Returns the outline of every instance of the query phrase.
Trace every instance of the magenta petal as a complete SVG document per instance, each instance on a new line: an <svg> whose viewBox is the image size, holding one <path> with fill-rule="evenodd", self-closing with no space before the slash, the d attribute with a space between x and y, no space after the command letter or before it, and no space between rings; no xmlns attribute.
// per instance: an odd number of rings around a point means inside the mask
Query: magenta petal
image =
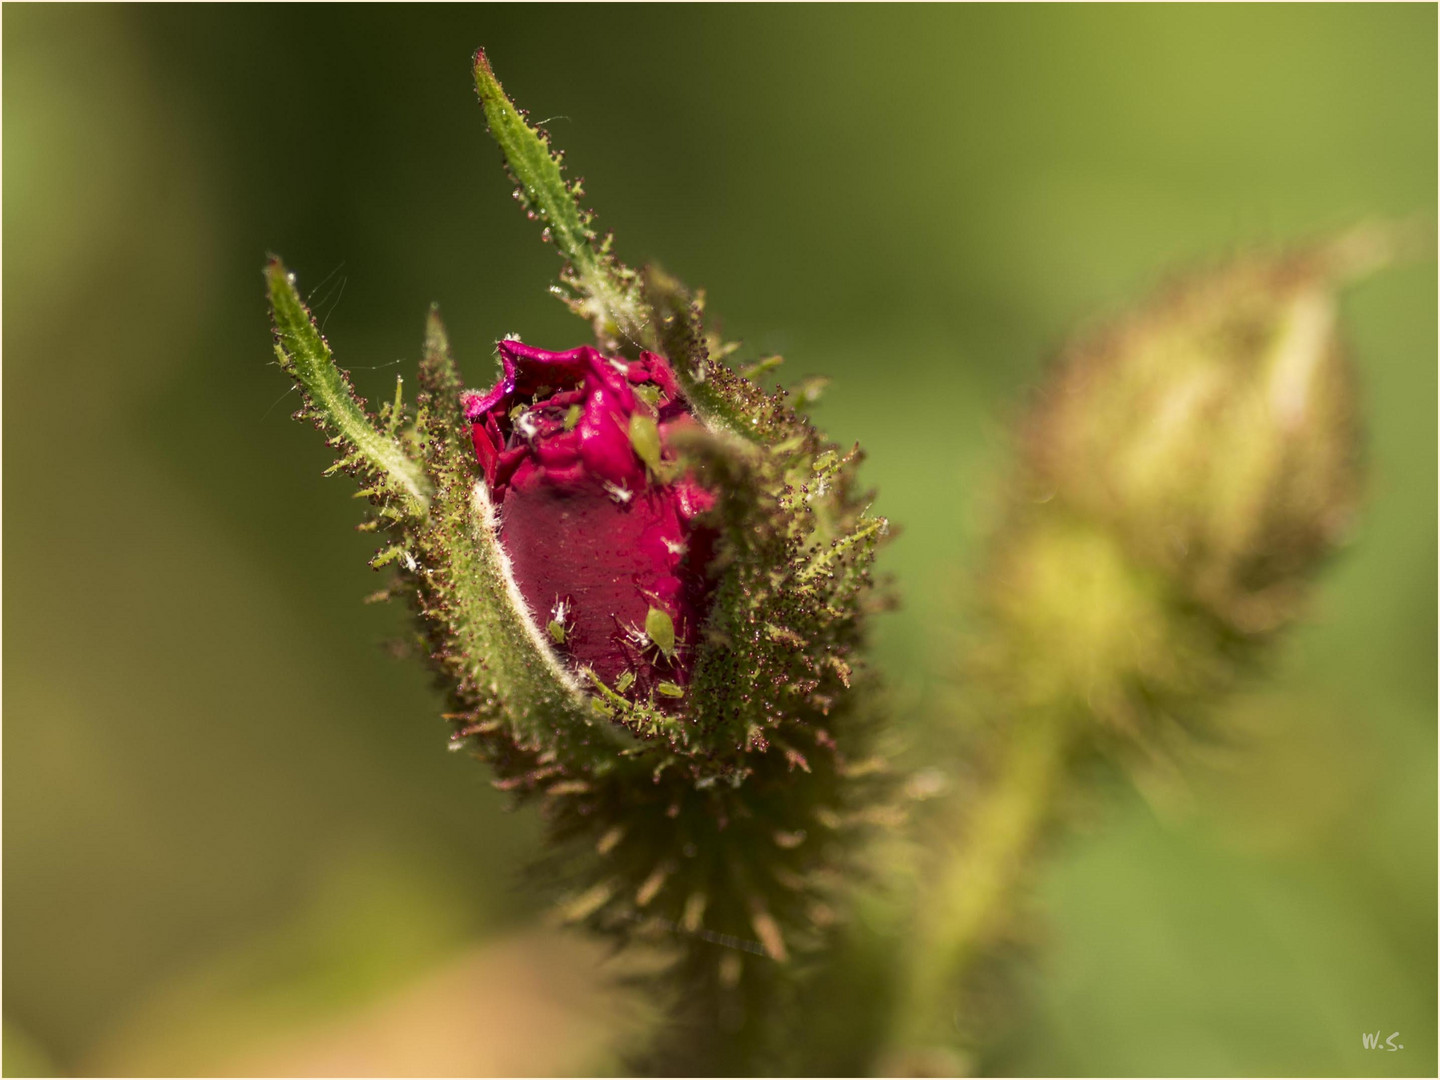
<svg viewBox="0 0 1440 1080"><path fill-rule="evenodd" d="M509 339L498 345L504 374L487 394L466 392L461 402L499 519L499 534L519 590L542 629L557 621L565 629L559 649L575 668L588 668L612 687L627 673L633 678L626 692L641 701L651 696L659 682L687 685L712 592L708 569L715 542L714 530L701 522L716 497L688 475L665 482L652 475L631 444L631 419L639 412L659 423L663 458L673 459L668 437L677 427L694 423L667 360L646 351L636 362L609 358L589 346L553 354ZM652 607L667 612L675 629L675 649L667 656L645 635L646 618ZM645 383L659 390L646 400L633 389ZM681 702L661 695L655 703L671 710Z"/></svg>
<svg viewBox="0 0 1440 1080"><path fill-rule="evenodd" d="M610 394L603 391L592 395L578 424L581 457L590 473L603 480L632 492L644 485L644 466L635 453L629 435L630 411L619 408Z"/></svg>

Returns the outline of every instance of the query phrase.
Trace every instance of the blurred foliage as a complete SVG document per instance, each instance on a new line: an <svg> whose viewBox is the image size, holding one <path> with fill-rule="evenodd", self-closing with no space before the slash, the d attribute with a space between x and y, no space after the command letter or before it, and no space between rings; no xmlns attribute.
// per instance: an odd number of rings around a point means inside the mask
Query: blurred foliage
<svg viewBox="0 0 1440 1080"><path fill-rule="evenodd" d="M1174 266L1435 204L1436 14L1433 6L756 8L35 7L8 7L4 51L4 477L8 502L4 791L5 1072L155 1070L198 1045L186 1069L224 1071L264 1040L300 1037L442 980L449 959L520 934L537 905L520 872L538 831L529 815L504 813L483 769L442 751L447 731L419 666L393 663L381 645L402 630L401 611L364 606L372 539L348 533L360 511L317 475L328 460L271 363L259 266L267 249L285 251L364 395L383 398L398 359L418 356L427 302L441 302L467 379L489 383L491 342L510 330L551 349L577 343L572 317L546 294L555 259L515 207L469 85L468 55L480 43L505 70L507 89L550 123L629 262L653 258L707 290L749 358L783 351L793 372L834 377L818 417L835 439L864 443L879 510L904 530L884 558L906 605L880 623L877 657L917 738L934 700L955 573L994 507L987 479L1005 455L1003 422L1061 337L1141 293ZM983 1068L1002 1073L1434 1073L1436 1066L1436 277L1424 263L1365 282L1342 308L1360 371L1372 477L1367 516L1273 680L1225 710L1233 742L1144 800L1120 792L1055 857L1038 895L1047 947L1030 960L1026 1006L1005 1016ZM597 1047L581 1023L535 1029L536 1069L574 1070L540 1053L559 1040ZM1401 1031L1402 1053L1361 1050L1361 1031ZM458 1072L496 1061L465 1043ZM466 1038L464 1013L427 1039ZM214 1007L170 1008L206 988Z"/></svg>

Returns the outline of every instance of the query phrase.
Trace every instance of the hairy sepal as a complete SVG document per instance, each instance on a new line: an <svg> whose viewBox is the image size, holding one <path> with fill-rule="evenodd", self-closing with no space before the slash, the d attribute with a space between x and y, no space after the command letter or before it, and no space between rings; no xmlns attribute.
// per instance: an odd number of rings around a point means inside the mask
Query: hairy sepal
<svg viewBox="0 0 1440 1080"><path fill-rule="evenodd" d="M578 206L577 197L583 190L579 182L566 182L560 154L551 148L547 133L533 126L505 93L483 50L474 55L473 72L475 84L492 136L503 151L508 171L516 183L515 196L530 217L543 223L545 238L553 242L566 262L561 278L563 296L575 312L591 321L598 341L608 351L630 351L643 330L643 315L633 272L617 261L610 252L610 237L600 238L592 227L594 215Z"/></svg>
<svg viewBox="0 0 1440 1080"><path fill-rule="evenodd" d="M384 519L394 522L423 520L428 509L431 487L418 463L411 458L394 434L404 410L398 405L389 407L382 417L386 428L380 427L355 391L349 375L335 364L332 352L296 287L295 279L278 258L271 257L265 269L277 358L283 370L295 381L304 402L295 417L311 420L327 435L329 444L341 452L334 469L350 472L357 477Z"/></svg>

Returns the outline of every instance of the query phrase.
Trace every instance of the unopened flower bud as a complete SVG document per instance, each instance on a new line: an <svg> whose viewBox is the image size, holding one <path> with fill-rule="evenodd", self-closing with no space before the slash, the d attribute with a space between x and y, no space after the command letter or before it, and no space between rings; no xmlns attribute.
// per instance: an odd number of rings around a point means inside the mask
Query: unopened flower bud
<svg viewBox="0 0 1440 1080"><path fill-rule="evenodd" d="M1184 592L1244 633L1273 629L1292 612L1306 572L1344 537L1359 498L1358 433L1353 381L1336 333L1335 283L1331 263L1319 252L1285 259L1247 261L1193 280L1063 356L1026 431L1027 460L1036 498L1051 498L1112 531L1131 555L1175 580Z"/></svg>
<svg viewBox="0 0 1440 1080"><path fill-rule="evenodd" d="M280 364L302 388L305 416L316 418L339 453L335 467L361 478L375 514L363 527L389 534L371 565L396 567L390 593L411 593L433 664L448 688L453 748L468 746L493 765L500 789L540 800L568 894L562 913L622 939L667 927L681 931L673 972L690 986L686 1008L704 1025L742 994L756 1021L771 1008L778 962L820 945L861 834L888 818L885 767L872 756L873 700L859 685L864 615L881 606L871 592L871 563L887 528L856 481L861 452L829 443L799 410L815 400L817 383L769 393L721 361L732 349L705 318L703 296L652 267L638 273L620 263L561 170L559 155L505 94L482 51L474 64L475 86L522 203L566 260L557 293L593 325L599 345L552 354L508 339L498 346L503 375L489 392L466 392L437 311L431 310L413 410L401 391L374 416L354 392L289 275L276 259L267 269ZM687 1021L683 1060L726 1060L695 1055ZM779 362L771 357L747 370L756 377Z"/></svg>

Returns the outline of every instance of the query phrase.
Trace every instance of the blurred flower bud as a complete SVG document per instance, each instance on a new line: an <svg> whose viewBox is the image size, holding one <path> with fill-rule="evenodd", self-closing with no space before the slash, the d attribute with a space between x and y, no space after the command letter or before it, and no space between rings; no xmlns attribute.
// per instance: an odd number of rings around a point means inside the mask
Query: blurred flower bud
<svg viewBox="0 0 1440 1080"><path fill-rule="evenodd" d="M1002 512L975 595L974 625L962 654L966 725L953 742L966 782L936 804L936 847L943 852L921 912L891 1066L917 1076L961 1024L963 1037L974 1040L1005 991L994 978L1002 954L1030 935L1020 893L1036 855L1077 806L1073 796L1098 758L1127 766L1140 790L1160 809L1186 805L1180 755L1215 727L1205 708L1236 683L1294 614L1318 562L1346 536L1359 497L1358 426L1353 380L1336 337L1336 292L1339 284L1401 256L1434 230L1421 226L1367 226L1296 256L1247 259L1186 282L1061 355L1020 428L1020 468L1004 492Z"/></svg>
<svg viewBox="0 0 1440 1080"><path fill-rule="evenodd" d="M709 610L712 588L708 572L716 531L700 521L716 498L679 467L670 441L675 430L696 425L666 360L646 351L635 361L606 357L590 346L553 354L508 339L499 344L504 376L487 394L466 394L464 405L513 583L544 646L555 650L579 672L587 670L632 697L666 708L677 704L688 681L700 629Z"/></svg>
<svg viewBox="0 0 1440 1080"><path fill-rule="evenodd" d="M1035 498L1051 498L1112 531L1132 557L1173 579L1183 592L1242 633L1274 629L1293 612L1306 573L1347 534L1359 497L1358 428L1353 380L1337 336L1333 248L1293 257L1245 261L1183 284L1135 315L1065 353L1026 426L1025 451Z"/></svg>

